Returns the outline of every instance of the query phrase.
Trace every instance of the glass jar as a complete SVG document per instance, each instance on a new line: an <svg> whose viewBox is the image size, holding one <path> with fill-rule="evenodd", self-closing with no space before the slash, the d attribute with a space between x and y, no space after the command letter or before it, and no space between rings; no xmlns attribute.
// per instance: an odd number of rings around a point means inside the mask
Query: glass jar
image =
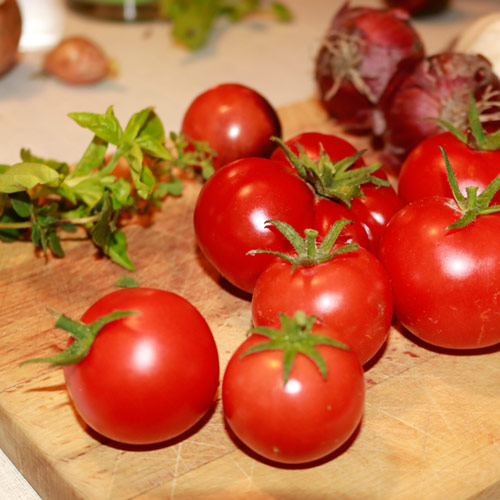
<svg viewBox="0 0 500 500"><path fill-rule="evenodd" d="M83 14L103 19L127 21L146 20L155 19L159 17L159 9L157 0L68 0L69 6L74 10Z"/></svg>

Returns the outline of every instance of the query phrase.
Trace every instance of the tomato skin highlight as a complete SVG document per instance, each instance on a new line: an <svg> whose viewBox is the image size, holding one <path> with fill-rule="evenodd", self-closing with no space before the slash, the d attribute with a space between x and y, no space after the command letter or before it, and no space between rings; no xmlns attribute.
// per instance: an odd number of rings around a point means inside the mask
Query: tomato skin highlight
<svg viewBox="0 0 500 500"><path fill-rule="evenodd" d="M284 385L282 351L268 350L239 357L242 353L256 343L265 342L268 338L253 333L235 352L227 365L222 384L222 400L226 420L230 428L243 443L259 455L275 462L293 464L307 463L323 458L336 450L349 439L359 424L363 414L365 389L362 369L355 355L350 351L330 346L318 346L318 350L325 360L328 370L327 380L323 379L318 369L310 359L299 353L295 358L288 382ZM325 329L317 326L315 333L325 334Z"/></svg>
<svg viewBox="0 0 500 500"><path fill-rule="evenodd" d="M452 166L461 192L465 195L467 186L478 186L478 193L484 190L500 172L500 150L494 151L482 151L473 149L458 139L450 132L443 132L426 139L413 149L402 165L398 181L398 193L406 204L422 198L436 196L453 197L449 184L443 155L439 146L443 147ZM500 192L494 196L492 203L500 203Z"/></svg>
<svg viewBox="0 0 500 500"><path fill-rule="evenodd" d="M237 160L216 171L203 186L198 197L194 214L194 228L198 244L204 255L225 279L246 292L252 292L259 275L276 258L269 255L245 255L249 250L259 249L286 251L291 246L282 235L274 228L264 223L271 219L288 222L300 233L313 224L314 210L314 196L312 190L296 175L281 165L270 160L256 157Z"/></svg>
<svg viewBox="0 0 500 500"><path fill-rule="evenodd" d="M197 309L185 299L171 292L142 288L128 288L115 291L101 298L83 314L82 321L88 324L105 315L118 310L136 311L140 313L119 319L108 324L99 332L88 355L78 363L64 366L64 374L68 390L78 413L89 426L107 438L123 443L137 445L157 443L179 436L199 421L212 405L218 385L219 373L218 355L215 342L207 323Z"/></svg>
<svg viewBox="0 0 500 500"><path fill-rule="evenodd" d="M216 169L239 158L251 156L269 157L276 145L269 139L273 136L281 137L281 124L277 113L268 100L256 91L244 85L233 83L225 83L213 87L199 94L189 106L183 118L181 129L182 133L192 139L199 141L207 141L212 149L216 151L217 155L213 160L213 165Z"/></svg>
<svg viewBox="0 0 500 500"><path fill-rule="evenodd" d="M401 210L389 223L381 241L379 256L387 271L393 288L395 304L395 316L411 333L432 345L454 349L474 349L494 345L500 342L500 218L499 214L481 215L466 227L448 230L448 226L458 220L462 214L453 200L442 197L432 197L412 202Z"/></svg>
<svg viewBox="0 0 500 500"><path fill-rule="evenodd" d="M360 363L364 364L374 356L386 341L391 324L393 312L393 301L391 285L385 270L377 258L365 249L361 248L354 251L339 255L328 261L310 266L298 266L292 273L292 265L284 261L275 262L263 272L257 281L252 298L252 318L255 326L278 326L280 312L291 316L298 310L302 310L308 315L315 315L326 325L330 327L333 336L339 340L348 344L359 358Z"/></svg>

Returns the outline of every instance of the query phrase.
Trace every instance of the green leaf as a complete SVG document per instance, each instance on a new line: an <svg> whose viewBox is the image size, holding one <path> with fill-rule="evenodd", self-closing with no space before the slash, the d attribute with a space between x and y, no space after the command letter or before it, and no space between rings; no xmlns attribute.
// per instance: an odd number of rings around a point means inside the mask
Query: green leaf
<svg viewBox="0 0 500 500"><path fill-rule="evenodd" d="M141 129L137 138L150 137L158 141L163 143L165 140L165 131L162 122L155 112L151 111L147 121Z"/></svg>
<svg viewBox="0 0 500 500"><path fill-rule="evenodd" d="M201 1L195 2L178 2L177 8L169 10L173 24L172 35L175 39L191 50L195 50L205 45L208 38L213 29L215 21L218 11L217 2L211 1Z"/></svg>
<svg viewBox="0 0 500 500"><path fill-rule="evenodd" d="M115 211L125 206L130 205L134 202L130 195L131 193L131 184L123 179L119 179L107 187L111 193L112 206Z"/></svg>
<svg viewBox="0 0 500 500"><path fill-rule="evenodd" d="M139 283L133 278L127 275L125 275L114 283L115 286L123 288L131 288L138 287Z"/></svg>
<svg viewBox="0 0 500 500"><path fill-rule="evenodd" d="M22 148L20 154L21 158L23 162L30 163L39 163L44 164L63 174L67 174L69 170L69 167L67 163L54 160L50 159L46 159L33 155L29 149Z"/></svg>
<svg viewBox="0 0 500 500"><path fill-rule="evenodd" d="M112 230L110 226L110 223L113 213L112 205L109 193L106 193L106 195L104 198L104 202L98 219L92 228L90 232L93 241L95 245L103 249L106 247L110 235Z"/></svg>
<svg viewBox="0 0 500 500"><path fill-rule="evenodd" d="M104 192L104 187L99 177L89 177L83 179L77 184L73 186L73 191L76 196L83 201L90 208L95 207L101 200L103 196Z"/></svg>
<svg viewBox="0 0 500 500"><path fill-rule="evenodd" d="M272 2L271 6L275 16L280 22L289 22L293 20L293 16L291 12L286 6L286 5L280 2Z"/></svg>
<svg viewBox="0 0 500 500"><path fill-rule="evenodd" d="M145 184L142 179L143 177L143 154L141 149L136 142L125 145L122 144L122 152L129 164L132 178L137 193L141 198L146 199L150 196L152 189L151 184Z"/></svg>
<svg viewBox="0 0 500 500"><path fill-rule="evenodd" d="M22 218L29 218L33 210L33 204L30 199L26 192L22 192L13 194L9 197L12 207L18 216Z"/></svg>
<svg viewBox="0 0 500 500"><path fill-rule="evenodd" d="M54 228L52 228L48 233L48 243L49 247L54 254L55 255L59 257L64 257L64 252L61 246L59 238Z"/></svg>
<svg viewBox="0 0 500 500"><path fill-rule="evenodd" d="M18 163L7 168L4 172L0 173L0 193L14 193L30 189L40 184L48 184L59 180L60 174L52 168L46 165L38 163Z"/></svg>
<svg viewBox="0 0 500 500"><path fill-rule="evenodd" d="M152 112L152 108L148 107L132 115L127 124L123 136L123 140L128 141L134 141L139 134L140 130L144 127L148 119Z"/></svg>
<svg viewBox="0 0 500 500"><path fill-rule="evenodd" d="M79 125L90 130L98 137L108 143L116 145L120 144L123 136L123 131L113 111L113 107L109 106L105 114L88 113L88 112L69 113L69 117L76 121Z"/></svg>
<svg viewBox="0 0 500 500"><path fill-rule="evenodd" d="M110 235L108 244L106 248L106 254L110 257L112 261L128 270L133 271L135 270L134 266L129 257L126 250L127 246L126 237L124 233L119 230L117 230Z"/></svg>
<svg viewBox="0 0 500 500"><path fill-rule="evenodd" d="M81 177L89 175L92 171L100 166L104 162L108 146L108 143L102 139L96 136L94 137L84 153L84 154L73 171L67 176L70 178Z"/></svg>
<svg viewBox="0 0 500 500"><path fill-rule="evenodd" d="M171 161L173 158L171 154L160 141L152 136L144 135L136 138L136 143L146 152L152 156L158 158Z"/></svg>

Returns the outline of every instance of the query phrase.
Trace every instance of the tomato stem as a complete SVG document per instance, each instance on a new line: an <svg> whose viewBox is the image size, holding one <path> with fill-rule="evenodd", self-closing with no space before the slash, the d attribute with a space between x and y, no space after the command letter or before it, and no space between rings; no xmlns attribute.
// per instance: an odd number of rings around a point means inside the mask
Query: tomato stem
<svg viewBox="0 0 500 500"><path fill-rule="evenodd" d="M288 381L295 357L299 352L305 355L313 361L322 375L323 379L327 379L327 371L326 364L323 357L316 349L316 345L328 345L347 350L351 350L348 346L330 337L312 333L312 328L317 318L314 316L308 316L302 311L297 311L293 318L284 314L280 314L281 328L277 329L268 327L256 327L250 330L250 333L255 333L263 335L269 338L269 341L257 344L242 353L240 359L248 355L266 350L283 350L283 366L284 384Z"/></svg>
<svg viewBox="0 0 500 500"><path fill-rule="evenodd" d="M80 321L74 320L65 315L49 310L49 312L57 317L54 327L62 329L66 331L75 339L67 349L51 356L39 358L34 358L23 361L21 365L32 363L49 363L53 365L66 365L76 363L82 360L89 352L97 335L106 324L129 315L136 314L138 312L130 311L115 311L108 315L102 317L88 325Z"/></svg>
<svg viewBox="0 0 500 500"><path fill-rule="evenodd" d="M282 221L272 220L266 221L266 224L272 224L281 232L290 243L297 254L293 255L283 252L279 252L262 249L258 249L250 250L246 255L252 255L262 253L274 255L292 264L292 273L298 265L307 266L312 266L316 264L330 260L340 254L355 250L360 246L357 244L349 244L341 246L332 252L332 249L336 242L343 228L352 221L345 219L339 219L333 224L322 242L318 245L317 239L319 234L317 230L309 228L304 231L305 236L303 239L300 235L292 226Z"/></svg>
<svg viewBox="0 0 500 500"><path fill-rule="evenodd" d="M300 154L296 155L278 136L270 138L279 145L288 160L302 178L311 185L316 193L320 196L342 202L350 207L352 199L365 197L361 188L362 184L372 184L378 186L391 186L387 180L371 175L381 168L381 163L377 162L367 166L355 167L355 163L364 154L365 150L361 150L350 156L334 162L330 158L322 146L319 158L315 161L308 156L302 144L295 144Z"/></svg>

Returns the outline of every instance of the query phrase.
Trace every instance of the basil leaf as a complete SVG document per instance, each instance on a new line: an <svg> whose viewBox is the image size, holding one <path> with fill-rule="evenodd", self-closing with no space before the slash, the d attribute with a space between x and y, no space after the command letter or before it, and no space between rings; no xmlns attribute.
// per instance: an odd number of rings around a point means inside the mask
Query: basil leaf
<svg viewBox="0 0 500 500"><path fill-rule="evenodd" d="M109 143L116 145L120 144L123 136L123 132L119 123L114 113L111 105L107 110L105 114L100 114L84 112L70 113L67 115L77 122L81 126L89 129L98 137Z"/></svg>
<svg viewBox="0 0 500 500"><path fill-rule="evenodd" d="M95 136L84 153L73 172L68 175L69 178L84 176L89 174L104 162L108 146L108 143L99 137Z"/></svg>
<svg viewBox="0 0 500 500"><path fill-rule="evenodd" d="M44 164L23 162L15 164L7 168L4 172L0 173L0 193L14 193L30 189L39 184L46 184L59 180L59 174L56 170Z"/></svg>
<svg viewBox="0 0 500 500"><path fill-rule="evenodd" d="M105 250L107 255L109 255L112 261L130 271L134 271L134 266L127 254L126 249L126 237L124 233L119 230L114 231L116 232L111 233L108 244Z"/></svg>
<svg viewBox="0 0 500 500"><path fill-rule="evenodd" d="M126 126L123 139L126 141L131 141L135 140L139 133L146 123L151 113L152 108L148 107L132 115Z"/></svg>

